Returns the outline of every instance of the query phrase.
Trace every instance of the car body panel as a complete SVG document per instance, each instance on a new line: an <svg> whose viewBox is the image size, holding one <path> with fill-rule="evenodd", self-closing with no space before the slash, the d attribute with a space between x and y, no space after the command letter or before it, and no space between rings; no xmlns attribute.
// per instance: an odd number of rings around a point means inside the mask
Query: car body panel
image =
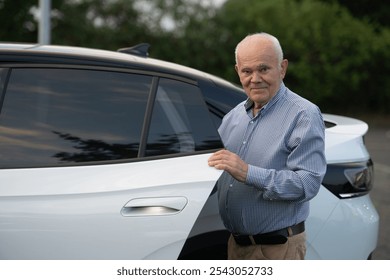
<svg viewBox="0 0 390 280"><path fill-rule="evenodd" d="M357 162L366 160L370 158L369 154L364 144L363 139L364 136L368 130L368 125L365 123L359 120L351 118L328 114L324 114L324 121L332 123L336 126L334 126L326 129L325 140L325 154L328 164L337 163Z"/></svg>
<svg viewBox="0 0 390 280"><path fill-rule="evenodd" d="M121 164L111 164L79 167L45 168L0 170L0 225L0 259L148 259L173 258L177 257L197 217L221 173L207 166L208 154L195 156Z"/></svg>
<svg viewBox="0 0 390 280"><path fill-rule="evenodd" d="M363 196L335 201L333 209L319 209L319 207L312 207L310 216L307 221L307 226L308 245L306 259L338 259L351 260L368 258L377 246L379 226L379 216L369 196ZM324 198L325 191L313 198L312 205L320 205L316 202ZM325 210L330 214L324 222Z"/></svg>

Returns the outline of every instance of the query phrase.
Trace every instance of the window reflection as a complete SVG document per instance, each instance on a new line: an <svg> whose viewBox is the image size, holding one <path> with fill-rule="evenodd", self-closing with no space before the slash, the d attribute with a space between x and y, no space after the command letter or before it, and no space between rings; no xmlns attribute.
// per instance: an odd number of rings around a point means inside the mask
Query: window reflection
<svg viewBox="0 0 390 280"><path fill-rule="evenodd" d="M169 79L160 79L160 81L154 106L151 124L147 143L146 154L148 156L179 153L188 153L205 150L223 148L216 129L213 124L199 88L193 85Z"/></svg>
<svg viewBox="0 0 390 280"><path fill-rule="evenodd" d="M66 162L84 162L133 158L137 156L141 132L152 77L114 72L67 69L17 69L12 71L0 118L0 167L7 167L57 165Z"/></svg>

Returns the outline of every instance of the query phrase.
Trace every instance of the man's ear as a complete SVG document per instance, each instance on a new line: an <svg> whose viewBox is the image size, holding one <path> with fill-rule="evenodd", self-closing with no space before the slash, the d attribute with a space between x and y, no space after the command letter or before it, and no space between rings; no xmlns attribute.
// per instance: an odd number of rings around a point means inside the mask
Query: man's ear
<svg viewBox="0 0 390 280"><path fill-rule="evenodd" d="M284 79L285 76L287 71L288 65L288 61L287 59L283 59L281 63L281 79Z"/></svg>
<svg viewBox="0 0 390 280"><path fill-rule="evenodd" d="M236 63L235 68L235 70L238 74L238 67Z"/></svg>

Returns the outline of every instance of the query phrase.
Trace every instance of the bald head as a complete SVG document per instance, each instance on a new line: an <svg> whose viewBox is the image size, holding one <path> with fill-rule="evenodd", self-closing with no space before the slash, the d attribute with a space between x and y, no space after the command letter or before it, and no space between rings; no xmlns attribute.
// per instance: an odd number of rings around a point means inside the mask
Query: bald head
<svg viewBox="0 0 390 280"><path fill-rule="evenodd" d="M244 49L256 47L270 48L274 53L276 56L278 60L278 64L282 63L283 57L283 52L280 44L277 38L267 33L257 33L246 36L241 42L240 41L236 47L235 52L235 58L236 64L237 64L241 49Z"/></svg>

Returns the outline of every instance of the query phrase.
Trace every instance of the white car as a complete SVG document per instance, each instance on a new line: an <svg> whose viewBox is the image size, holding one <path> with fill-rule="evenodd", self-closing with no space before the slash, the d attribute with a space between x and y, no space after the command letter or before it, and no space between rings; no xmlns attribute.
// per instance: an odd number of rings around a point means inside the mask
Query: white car
<svg viewBox="0 0 390 280"><path fill-rule="evenodd" d="M226 241L228 235L219 217L216 201L215 184L221 172L207 166L208 157L223 146L217 131L222 118L232 107L245 98L242 89L214 76L179 65L148 58L146 44L115 52L69 47L8 44L0 44L0 259L222 259L226 257ZM307 259L368 259L377 246L379 218L368 193L372 186L372 162L363 141L368 126L359 120L324 114L326 125L326 152L328 170L319 193L311 203L311 213L306 222L308 241Z"/></svg>

